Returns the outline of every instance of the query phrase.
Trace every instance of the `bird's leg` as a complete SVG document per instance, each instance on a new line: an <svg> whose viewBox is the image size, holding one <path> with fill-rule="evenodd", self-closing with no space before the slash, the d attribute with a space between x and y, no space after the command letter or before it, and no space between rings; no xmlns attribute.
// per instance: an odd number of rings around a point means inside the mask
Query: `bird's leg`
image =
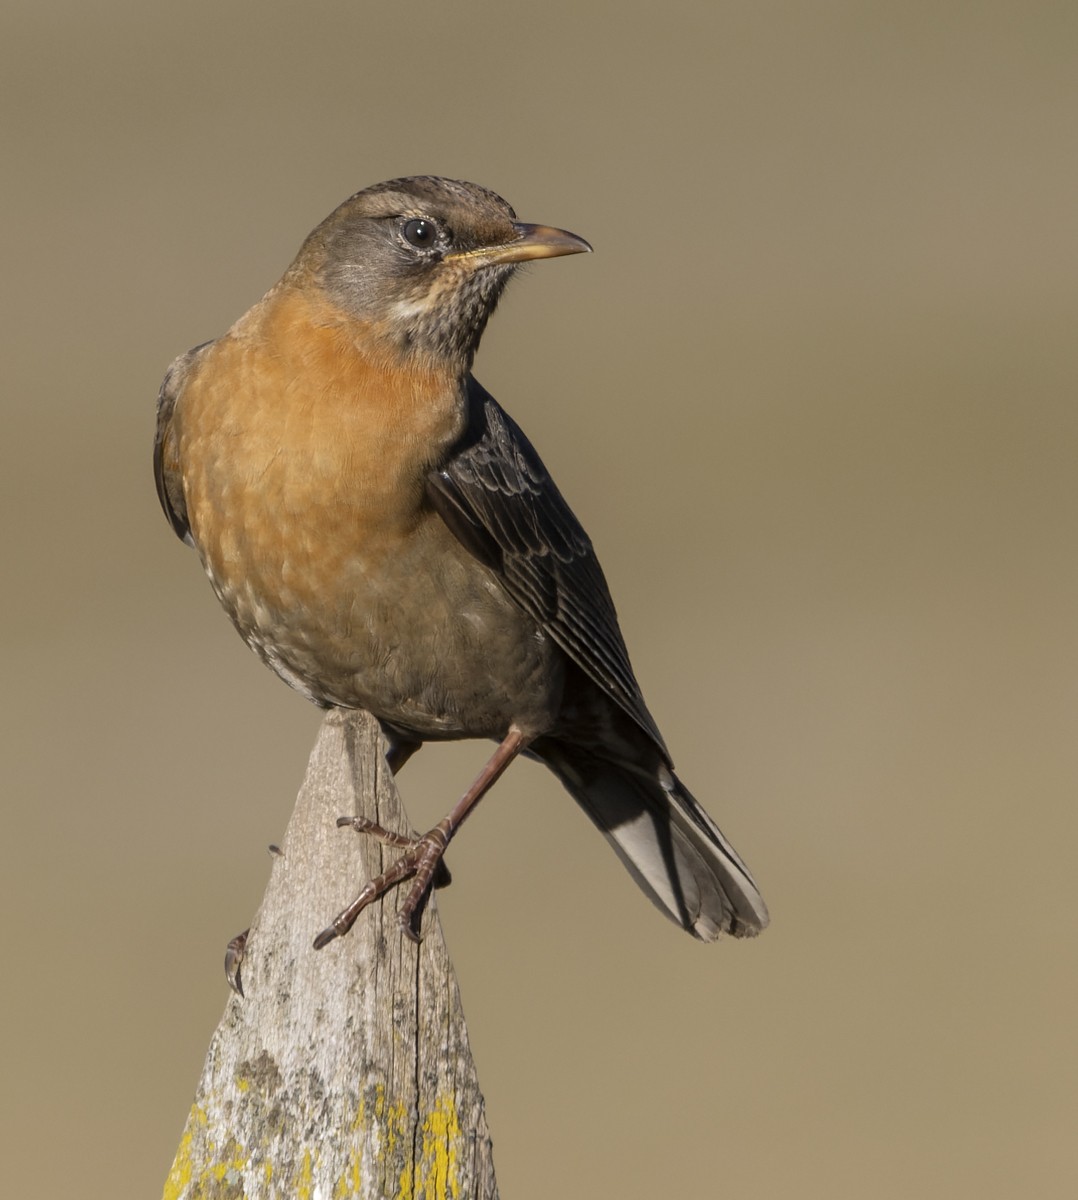
<svg viewBox="0 0 1078 1200"><path fill-rule="evenodd" d="M446 817L430 831L414 841L401 835L391 834L363 819L345 818L338 819L338 826L351 825L393 844L408 847L398 860L379 876L367 884L358 895L314 941L315 949L321 949L332 940L347 933L363 909L404 880L415 877L400 912L400 921L404 934L417 943L419 939L413 922L429 890L448 844L470 812L518 754L526 747L531 739L514 726L483 768L473 783Z"/></svg>

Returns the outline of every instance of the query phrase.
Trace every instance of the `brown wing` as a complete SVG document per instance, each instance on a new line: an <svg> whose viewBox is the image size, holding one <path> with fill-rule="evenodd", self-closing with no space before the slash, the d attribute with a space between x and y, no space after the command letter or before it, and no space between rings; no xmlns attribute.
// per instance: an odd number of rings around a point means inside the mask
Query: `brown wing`
<svg viewBox="0 0 1078 1200"><path fill-rule="evenodd" d="M177 536L188 544L193 545L188 520L172 420L176 404L182 392L183 385L191 365L211 342L207 342L178 357L170 366L164 378L157 398L157 415L153 459L154 475L158 497L164 512Z"/></svg>
<svg viewBox="0 0 1078 1200"><path fill-rule="evenodd" d="M561 649L639 725L668 759L660 733L645 704L629 660L608 586L590 541L523 432L476 380L468 379L469 425L445 462L429 475L427 490L430 501L463 545L499 575L508 595L545 630Z"/></svg>

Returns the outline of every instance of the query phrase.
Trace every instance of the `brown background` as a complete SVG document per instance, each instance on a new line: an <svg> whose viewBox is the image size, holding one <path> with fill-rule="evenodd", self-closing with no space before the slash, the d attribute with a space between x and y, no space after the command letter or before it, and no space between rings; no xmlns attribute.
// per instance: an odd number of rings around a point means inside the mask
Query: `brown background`
<svg viewBox="0 0 1078 1200"><path fill-rule="evenodd" d="M441 908L462 981L505 1197L1069 1197L1076 1194L1075 722L1078 717L1076 419L1078 10L1073 4L423 3L12 3L0 19L3 143L3 782L3 1193L13 1196L159 1196L225 991L220 952L255 909L319 720L244 649L158 510L148 470L154 394L173 355L220 332L275 280L310 227L357 187L407 172L449 173L495 187L528 219L567 226L594 241L596 255L538 266L514 287L488 333L477 373L532 435L599 547L646 692L685 777L753 865L773 910L773 928L756 944L701 947L658 917L553 779L529 763L515 767L456 846ZM435 820L486 754L475 744L426 751L402 776L415 822Z"/></svg>

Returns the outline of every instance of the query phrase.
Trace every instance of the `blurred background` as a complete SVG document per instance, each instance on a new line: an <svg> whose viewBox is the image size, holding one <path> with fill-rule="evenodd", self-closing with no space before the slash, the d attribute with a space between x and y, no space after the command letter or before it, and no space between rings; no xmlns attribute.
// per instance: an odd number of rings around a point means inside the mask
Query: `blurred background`
<svg viewBox="0 0 1078 1200"><path fill-rule="evenodd" d="M1078 490L1075 482L1078 285L1078 8L1068 3L546 3L97 3L14 2L0 16L2 312L3 770L3 1141L9 1195L159 1196L225 996L222 949L254 912L312 747L320 715L256 662L220 612L193 554L175 540L158 508L149 471L155 392L172 356L224 330L279 277L311 226L360 186L407 173L445 173L494 187L528 220L563 225L593 241L595 255L537 266L512 288L486 336L476 373L528 431L598 546L643 686L684 777L754 868L774 920L759 942L705 947L680 934L653 910L553 778L527 762L515 766L452 849L453 887L439 897L487 1101L502 1194L515 1200L576 1196L1071 1197L1078 1191L1075 884L1078 687ZM425 750L401 776L411 819L425 828L467 784L489 749L478 743ZM532 847L525 862L504 853L523 835Z"/></svg>

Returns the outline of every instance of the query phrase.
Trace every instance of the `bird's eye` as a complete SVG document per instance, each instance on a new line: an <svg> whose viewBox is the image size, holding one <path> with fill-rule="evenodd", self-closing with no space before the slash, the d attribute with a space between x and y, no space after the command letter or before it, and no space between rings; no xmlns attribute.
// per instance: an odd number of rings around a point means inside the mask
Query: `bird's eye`
<svg viewBox="0 0 1078 1200"><path fill-rule="evenodd" d="M419 249L429 249L436 243L437 227L434 222L427 219L416 218L405 221L402 227L402 234L405 240L412 246Z"/></svg>

